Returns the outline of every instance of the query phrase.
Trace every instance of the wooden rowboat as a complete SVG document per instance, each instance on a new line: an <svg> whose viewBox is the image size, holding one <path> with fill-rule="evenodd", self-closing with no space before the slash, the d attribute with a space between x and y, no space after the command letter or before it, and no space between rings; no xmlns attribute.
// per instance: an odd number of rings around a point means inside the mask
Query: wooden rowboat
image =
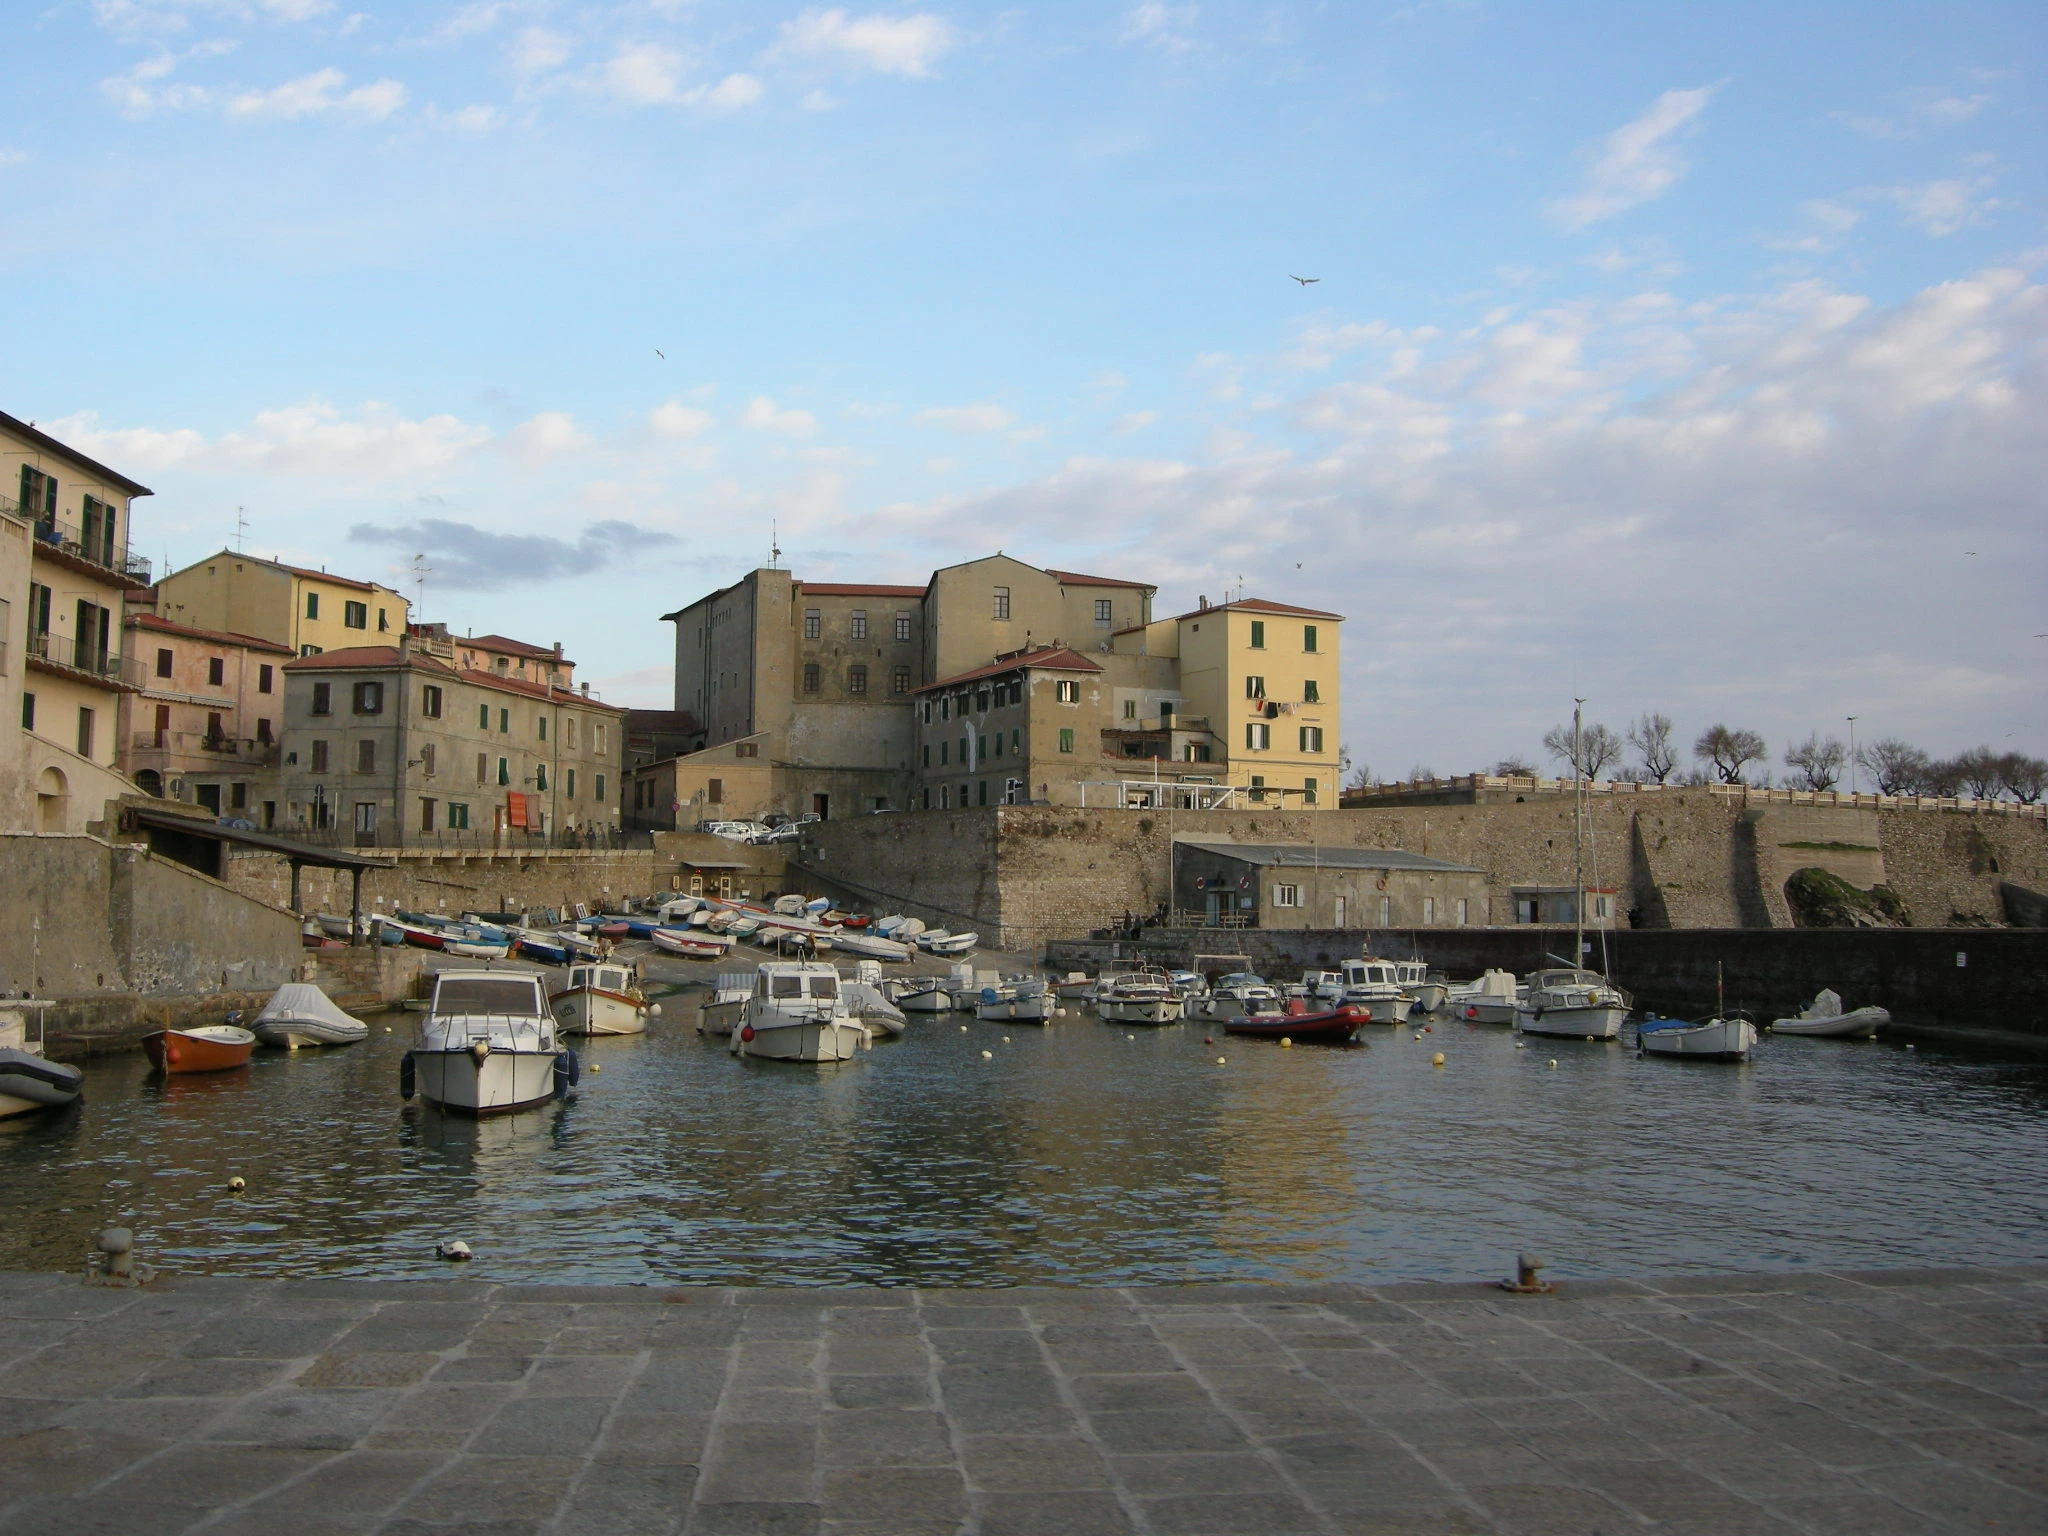
<svg viewBox="0 0 2048 1536"><path fill-rule="evenodd" d="M1226 1033L1263 1038L1286 1038L1297 1042L1346 1043L1369 1018L1366 1009L1343 1003L1335 1008L1313 1013L1243 1016L1225 1020L1222 1025Z"/></svg>
<svg viewBox="0 0 2048 1536"><path fill-rule="evenodd" d="M230 1025L155 1031L143 1037L143 1046L153 1066L167 1074L223 1071L246 1066L257 1038L251 1031Z"/></svg>

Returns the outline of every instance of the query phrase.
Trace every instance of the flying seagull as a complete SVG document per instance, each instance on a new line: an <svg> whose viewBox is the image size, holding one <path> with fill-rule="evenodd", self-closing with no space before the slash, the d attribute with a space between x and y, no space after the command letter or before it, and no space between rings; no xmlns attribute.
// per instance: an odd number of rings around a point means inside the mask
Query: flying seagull
<svg viewBox="0 0 2048 1536"><path fill-rule="evenodd" d="M1306 286L1320 281L1320 277L1302 277L1292 274L1288 275L1299 284Z"/></svg>
<svg viewBox="0 0 2048 1536"><path fill-rule="evenodd" d="M658 348L655 349L655 355L665 361L665 354Z"/></svg>

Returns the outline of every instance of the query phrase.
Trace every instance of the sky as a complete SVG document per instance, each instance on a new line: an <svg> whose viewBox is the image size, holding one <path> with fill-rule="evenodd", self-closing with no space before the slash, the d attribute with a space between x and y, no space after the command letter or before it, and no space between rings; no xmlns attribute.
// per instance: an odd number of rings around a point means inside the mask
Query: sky
<svg viewBox="0 0 2048 1536"><path fill-rule="evenodd" d="M1343 741L1377 779L1546 760L1540 740L1583 697L1589 722L1668 714L1684 744L1715 722L1762 732L1776 754L1813 732L2048 755L2048 314L2044 94L2048 13L2037 4L1227 4L854 6L523 0L354 6L347 0L63 0L8 9L0 155L13 309L4 408L154 487L135 515L137 551L175 567L229 545L424 591L422 617L564 647L611 702L667 707L674 610L770 558L813 580L921 583L933 568L989 553L1156 583L1161 615L1241 593L1343 613Z"/></svg>

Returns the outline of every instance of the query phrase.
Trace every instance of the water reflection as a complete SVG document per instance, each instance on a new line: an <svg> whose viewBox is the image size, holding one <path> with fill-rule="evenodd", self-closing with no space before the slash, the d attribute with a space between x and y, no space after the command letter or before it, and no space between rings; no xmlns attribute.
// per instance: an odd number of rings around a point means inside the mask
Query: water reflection
<svg viewBox="0 0 2048 1536"><path fill-rule="evenodd" d="M1745 1069L1638 1058L1622 1047L1547 1040L1520 1051L1507 1032L1449 1023L1417 1042L1407 1031L1375 1030L1366 1051L1289 1050L1177 1028L1129 1032L1074 1018L1041 1030L920 1019L909 1037L827 1070L732 1057L676 1020L644 1036L589 1042L583 1091L568 1102L478 1122L398 1100L397 1065L409 1021L343 1051L262 1052L238 1072L158 1079L139 1056L92 1064L84 1104L57 1116L0 1122L0 1267L74 1267L97 1226L129 1223L157 1262L240 1274L436 1274L435 1243L459 1235L477 1251L476 1275L557 1280L890 1283L1132 1282L1239 1275L1299 1279L1495 1275L1518 1247L1539 1247L1559 1273L1840 1264L2037 1260L2048 1256L2048 1150L2038 1133L2048 1071L1872 1045L1769 1039Z"/></svg>

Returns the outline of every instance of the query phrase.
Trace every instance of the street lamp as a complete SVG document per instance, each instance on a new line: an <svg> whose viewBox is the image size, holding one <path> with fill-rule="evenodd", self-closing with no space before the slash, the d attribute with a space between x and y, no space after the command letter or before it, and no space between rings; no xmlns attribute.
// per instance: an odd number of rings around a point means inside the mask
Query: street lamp
<svg viewBox="0 0 2048 1536"><path fill-rule="evenodd" d="M1846 716L1849 727L1850 740L1849 747L1849 757L1852 775L1852 798L1859 792L1860 784L1856 751L1855 726L1858 717Z"/></svg>

